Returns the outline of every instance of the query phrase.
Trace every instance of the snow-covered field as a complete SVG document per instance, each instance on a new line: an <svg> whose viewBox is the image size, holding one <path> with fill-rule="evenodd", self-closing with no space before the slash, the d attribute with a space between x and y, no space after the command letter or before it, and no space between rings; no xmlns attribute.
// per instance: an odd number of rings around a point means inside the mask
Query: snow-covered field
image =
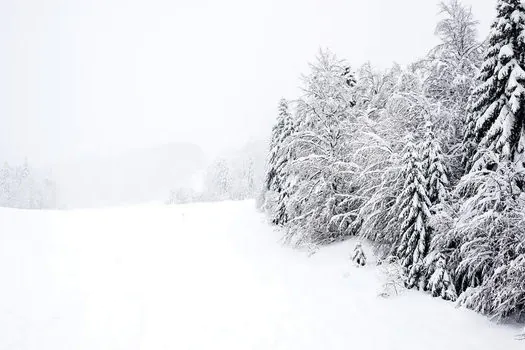
<svg viewBox="0 0 525 350"><path fill-rule="evenodd" d="M139 349L157 350L166 349L379 349L383 350L442 349L508 350L525 348L525 343L515 340L517 328L495 324L479 315L421 293L409 291L387 299L377 296L383 282L382 273L372 264L358 269L351 264L348 258L354 242L347 242L322 249L314 255L284 247L278 243L280 234L265 223L264 217L256 212L253 201L175 206L140 206L125 208L65 211L29 211L0 209L0 349L68 350Z"/></svg>

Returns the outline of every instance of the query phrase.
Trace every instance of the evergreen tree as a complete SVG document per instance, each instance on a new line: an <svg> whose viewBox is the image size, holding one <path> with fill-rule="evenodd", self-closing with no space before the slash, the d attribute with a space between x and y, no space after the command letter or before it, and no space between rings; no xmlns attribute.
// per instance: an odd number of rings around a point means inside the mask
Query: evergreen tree
<svg viewBox="0 0 525 350"><path fill-rule="evenodd" d="M449 186L448 173L442 150L438 141L435 137L432 129L433 127L431 122L427 120L425 138L422 145L422 166L424 175L427 180L427 188L428 196L432 204L444 203L449 196L447 187Z"/></svg>
<svg viewBox="0 0 525 350"><path fill-rule="evenodd" d="M276 225L282 226L287 223L289 219L288 210L288 204L291 190L290 179L286 178L281 190L278 194L276 205L273 216L272 221Z"/></svg>
<svg viewBox="0 0 525 350"><path fill-rule="evenodd" d="M270 196L266 200L265 207L273 207L272 222L277 225L284 225L288 220L287 209L287 202L289 197L289 193L290 162L293 154L292 149L289 144L294 130L294 122L290 113L288 103L285 99L281 99L279 103L277 121L272 130L272 135L270 147L270 154L266 171L265 192L274 192L274 196ZM275 201L275 203L268 203L269 199Z"/></svg>
<svg viewBox="0 0 525 350"><path fill-rule="evenodd" d="M359 241L355 246L354 251L352 256L352 260L356 265L357 266L362 266L366 265L366 257L363 250L362 245Z"/></svg>
<svg viewBox="0 0 525 350"><path fill-rule="evenodd" d="M284 98L279 101L277 121L272 130L272 134L270 144L270 150L266 174L265 187L267 191L279 191L282 182L282 178L279 175L281 169L285 164L283 161L283 148L285 148L285 142L293 130L291 115L290 116L288 103Z"/></svg>
<svg viewBox="0 0 525 350"><path fill-rule="evenodd" d="M467 169L477 170L496 165L487 156L487 151L495 153L500 160L513 161L518 153L523 152L523 142L522 138L525 114L525 70L525 37L523 33L525 29L525 9L523 3L519 0L498 0L496 21L492 25L488 40L488 46L479 77L479 84L474 91L471 109L471 115L467 124L466 137L464 141L467 156L473 155L471 159L466 159Z"/></svg>
<svg viewBox="0 0 525 350"><path fill-rule="evenodd" d="M429 209L431 204L427 192L427 182L424 176L419 160L419 155L415 146L410 140L406 146L403 159L404 167L403 175L405 179L404 188L397 200L396 205L399 215L398 217L401 222L400 226L401 230L397 243L394 247L396 256L400 259L401 265L408 270L408 280L407 284L410 288L415 285L419 278L420 268L429 249L430 235L428 224L431 215Z"/></svg>

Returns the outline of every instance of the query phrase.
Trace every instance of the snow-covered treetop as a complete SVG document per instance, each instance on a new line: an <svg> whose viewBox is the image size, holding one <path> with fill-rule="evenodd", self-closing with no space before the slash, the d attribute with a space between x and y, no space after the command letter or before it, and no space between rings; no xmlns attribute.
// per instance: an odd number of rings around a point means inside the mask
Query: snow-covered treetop
<svg viewBox="0 0 525 350"><path fill-rule="evenodd" d="M479 77L480 84L473 93L474 97L471 109L475 116L475 136L478 150L474 157L472 169L477 170L487 167L487 157L483 155L488 151L496 153L501 160L513 161L516 153L520 148L520 138L523 128L522 116L525 98L525 73L524 69L525 61L525 8L522 2L518 0L499 0L497 7L497 17L492 26L488 40L488 47Z"/></svg>
<svg viewBox="0 0 525 350"><path fill-rule="evenodd" d="M440 2L440 11L445 17L438 22L435 31L436 35L441 39L442 43L434 51L446 49L449 54L456 54L457 58L471 55L479 46L477 39L477 27L478 22L474 18L471 9L463 6L458 0L452 0L448 3Z"/></svg>
<svg viewBox="0 0 525 350"><path fill-rule="evenodd" d="M355 106L355 95L354 90L355 81L349 65L345 60L340 60L328 50L320 50L315 62L310 64L311 74L303 76L304 88L303 86L304 95L300 102L307 105L307 123L315 123L327 116L331 119L339 119L347 117L348 108Z"/></svg>

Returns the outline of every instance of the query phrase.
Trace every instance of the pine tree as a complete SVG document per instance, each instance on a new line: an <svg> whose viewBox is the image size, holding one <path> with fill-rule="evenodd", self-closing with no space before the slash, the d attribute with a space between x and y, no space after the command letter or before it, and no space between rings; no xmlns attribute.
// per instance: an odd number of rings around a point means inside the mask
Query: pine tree
<svg viewBox="0 0 525 350"><path fill-rule="evenodd" d="M525 8L521 0L498 0L496 21L492 25L488 40L488 48L486 52L479 77L479 84L474 91L471 109L471 115L467 126L466 137L464 143L467 154L474 144L473 158L466 160L468 169L478 170L494 166L493 162L486 156L486 150L497 154L500 160L513 161L518 153L523 151L523 142L522 138L525 114L525 70L525 37L523 33L525 29Z"/></svg>
<svg viewBox="0 0 525 350"><path fill-rule="evenodd" d="M407 284L410 288L415 285L419 279L420 267L428 251L430 240L430 234L428 224L431 215L429 209L431 204L427 192L427 182L424 176L419 160L419 155L415 146L410 140L405 147L403 161L404 165L404 169L403 173L405 180L404 188L397 200L396 206L399 211L398 217L401 222L401 231L395 249L395 255L399 258L402 265L408 272L408 280Z"/></svg>
<svg viewBox="0 0 525 350"><path fill-rule="evenodd" d="M441 147L432 130L433 126L431 122L427 120L425 138L422 145L422 166L424 175L427 180L427 188L428 196L432 204L436 204L443 203L447 200L449 195L448 190L449 183L448 176L448 172Z"/></svg>
<svg viewBox="0 0 525 350"><path fill-rule="evenodd" d="M291 187L290 184L289 179L285 179L281 190L278 194L276 206L274 211L274 215L272 219L272 223L276 225L282 226L286 224L289 220L288 209L288 203L290 195L290 191Z"/></svg>
<svg viewBox="0 0 525 350"><path fill-rule="evenodd" d="M272 130L272 136L270 148L270 154L266 173L265 190L273 192L277 198L273 197L274 203L265 203L266 207L273 206L273 215L272 222L277 225L284 225L288 220L287 207L287 203L289 196L289 192L290 163L293 153L289 144L294 131L294 122L289 109L288 102L284 99L280 99L278 110L279 111L276 124Z"/></svg>
<svg viewBox="0 0 525 350"><path fill-rule="evenodd" d="M270 150L266 175L265 187L267 191L278 191L280 188L282 180L279 176L280 169L283 165L282 160L282 150L284 146L283 143L292 131L291 118L289 111L288 103L284 98L279 101L277 121L272 129L272 133L270 145Z"/></svg>
<svg viewBox="0 0 525 350"><path fill-rule="evenodd" d="M362 266L366 265L366 257L363 250L362 245L359 241L355 246L354 251L352 256L352 260L356 265L357 266Z"/></svg>

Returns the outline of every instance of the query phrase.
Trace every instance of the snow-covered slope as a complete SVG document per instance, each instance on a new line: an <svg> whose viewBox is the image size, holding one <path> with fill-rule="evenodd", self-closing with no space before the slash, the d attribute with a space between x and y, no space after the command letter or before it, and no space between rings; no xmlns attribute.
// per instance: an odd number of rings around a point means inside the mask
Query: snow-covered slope
<svg viewBox="0 0 525 350"><path fill-rule="evenodd" d="M358 269L351 264L348 258L354 242L347 242L322 249L311 257L306 253L281 246L278 242L280 237L255 210L251 201L167 207L153 206L55 212L0 209L0 349L59 350L102 349L301 349L404 349L447 349L504 350L524 349L525 343L514 340L517 328L494 324L484 317L421 293L409 291L387 299L377 296L383 282L380 271L372 264Z"/></svg>

